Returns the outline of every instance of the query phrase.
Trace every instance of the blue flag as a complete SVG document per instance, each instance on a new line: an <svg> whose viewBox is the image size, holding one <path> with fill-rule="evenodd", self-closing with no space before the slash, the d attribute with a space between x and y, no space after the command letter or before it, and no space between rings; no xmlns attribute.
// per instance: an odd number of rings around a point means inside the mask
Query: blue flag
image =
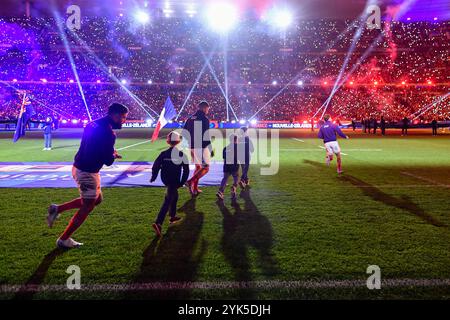
<svg viewBox="0 0 450 320"><path fill-rule="evenodd" d="M32 108L31 103L26 95L27 94L24 94L22 103L19 115L17 122L13 140L14 143L18 141L21 137L25 135L25 132L26 126L28 122L34 113L34 109Z"/></svg>

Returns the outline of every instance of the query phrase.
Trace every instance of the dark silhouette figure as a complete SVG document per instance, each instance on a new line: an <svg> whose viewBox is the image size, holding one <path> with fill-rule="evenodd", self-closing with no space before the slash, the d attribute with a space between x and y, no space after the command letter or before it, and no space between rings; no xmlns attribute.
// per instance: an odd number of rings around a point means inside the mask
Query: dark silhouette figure
<svg viewBox="0 0 450 320"><path fill-rule="evenodd" d="M279 273L277 265L272 253L273 239L273 233L271 225L268 219L262 215L251 199L249 190L245 190L241 192L240 196L244 201L243 209L236 201L232 203L234 214L224 205L223 201L216 202L223 216L223 235L221 243L223 252L226 260L231 266L233 270L235 280L240 282L248 281L252 281L251 267L248 255L248 251L250 247L254 248L258 253L258 266L266 278L272 278ZM238 291L240 299L248 299L255 298L254 292L249 289L243 289Z"/></svg>
<svg viewBox="0 0 450 320"><path fill-rule="evenodd" d="M365 195L371 198L376 201L381 202L387 205L404 210L420 218L426 222L434 226L439 227L448 227L426 212L416 204L412 202L409 198L405 197L400 199L396 198L365 182L357 178L350 175L346 175L341 177L341 179L350 183L356 186L362 190Z"/></svg>
<svg viewBox="0 0 450 320"><path fill-rule="evenodd" d="M433 119L431 123L432 127L432 134L433 136L437 136L438 123L436 119Z"/></svg>
<svg viewBox="0 0 450 320"><path fill-rule="evenodd" d="M374 117L372 121L373 125L373 134L376 134L377 132L378 127L378 123L376 119Z"/></svg>
<svg viewBox="0 0 450 320"><path fill-rule="evenodd" d="M195 206L196 199L194 198L185 203L178 211L185 212L185 218L180 223L169 228L161 239L155 238L147 248L143 251L143 259L139 272L135 277L134 284L138 286L141 284L149 284L157 282L162 284L172 282L191 282L195 281L197 277L198 267L206 251L206 241L200 239L200 235L203 224L204 217L203 213L196 211ZM189 299L191 292L191 288L181 288L165 289L160 289L137 290L129 293L124 297L127 299ZM198 252L194 253L195 247L199 247ZM196 244L201 240L200 247Z"/></svg>
<svg viewBox="0 0 450 320"><path fill-rule="evenodd" d="M408 134L409 120L407 117L404 117L402 120L402 136Z"/></svg>
<svg viewBox="0 0 450 320"><path fill-rule="evenodd" d="M384 118L384 116L382 116L380 122L381 134L384 136L386 132L386 122Z"/></svg>
<svg viewBox="0 0 450 320"><path fill-rule="evenodd" d="M36 270L19 290L16 294L14 298L16 300L31 300L41 284L42 284L45 278L50 267L57 257L61 255L65 252L63 249L56 248L49 252L43 259Z"/></svg>

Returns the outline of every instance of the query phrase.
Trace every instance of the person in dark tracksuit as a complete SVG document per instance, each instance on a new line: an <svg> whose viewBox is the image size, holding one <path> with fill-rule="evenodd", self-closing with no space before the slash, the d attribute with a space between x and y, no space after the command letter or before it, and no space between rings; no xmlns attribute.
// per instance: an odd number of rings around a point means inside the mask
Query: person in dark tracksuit
<svg viewBox="0 0 450 320"><path fill-rule="evenodd" d="M176 216L176 209L178 198L178 188L182 187L187 181L189 174L189 161L183 152L175 147L181 142L181 135L173 131L167 135L167 142L170 147L159 154L152 167L152 174L150 182L154 182L158 175L159 171L161 171L161 180L167 188L165 198L155 222L152 226L158 236L161 236L162 225L167 214L169 211L170 219L170 224L174 224L182 219ZM181 179L179 178L182 173Z"/></svg>
<svg viewBox="0 0 450 320"><path fill-rule="evenodd" d="M405 116L402 120L402 136L405 135L409 134L408 133L409 119L406 117Z"/></svg>
<svg viewBox="0 0 450 320"><path fill-rule="evenodd" d="M52 119L49 117L47 117L46 121L43 126L44 136L44 146L43 151L48 151L52 149L52 125L53 127Z"/></svg>
<svg viewBox="0 0 450 320"><path fill-rule="evenodd" d="M384 118L384 116L382 116L380 120L381 135L382 134L384 136L386 132L386 122Z"/></svg>
<svg viewBox="0 0 450 320"><path fill-rule="evenodd" d="M255 152L254 151L253 143L247 133L248 127L242 127L241 130L242 134L239 140L238 147L238 158L242 171L239 184L242 188L244 188L249 185L250 181L248 177L248 170L249 172L251 153Z"/></svg>
<svg viewBox="0 0 450 320"><path fill-rule="evenodd" d="M223 170L224 174L219 190L216 195L220 200L224 200L224 193L229 177L232 176L233 178L233 184L231 190L231 194L232 200L236 200L236 191L238 183L239 177L238 147L238 136L234 134L229 136L230 142L223 150L223 157L224 161Z"/></svg>
<svg viewBox="0 0 450 320"><path fill-rule="evenodd" d="M431 123L432 127L432 134L433 136L437 136L438 123L436 119L433 119Z"/></svg>
<svg viewBox="0 0 450 320"><path fill-rule="evenodd" d="M373 118L373 123L372 121L373 125L373 134L376 134L378 127L378 123L376 119L377 118Z"/></svg>

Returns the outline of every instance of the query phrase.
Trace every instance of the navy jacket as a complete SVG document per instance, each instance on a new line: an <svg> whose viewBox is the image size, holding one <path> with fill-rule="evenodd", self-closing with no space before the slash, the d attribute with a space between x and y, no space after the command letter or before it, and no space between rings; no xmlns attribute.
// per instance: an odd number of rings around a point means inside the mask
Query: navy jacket
<svg viewBox="0 0 450 320"><path fill-rule="evenodd" d="M44 134L51 134L52 130L52 124L50 123L45 123L43 128Z"/></svg>
<svg viewBox="0 0 450 320"><path fill-rule="evenodd" d="M75 157L74 166L80 170L92 173L97 173L105 165L109 166L113 164L114 160L114 146L116 138L108 117L104 117L90 123L85 127L81 143L78 151Z"/></svg>
<svg viewBox="0 0 450 320"><path fill-rule="evenodd" d="M238 153L238 145L236 144L228 144L223 150L223 157L224 161L223 172L230 173L234 173L238 171L239 170Z"/></svg>
<svg viewBox="0 0 450 320"><path fill-rule="evenodd" d="M239 159L238 159L240 164L250 164L250 161L251 155L254 151L254 146L252 141L249 136L244 136L243 138L239 139L238 150L239 155Z"/></svg>
<svg viewBox="0 0 450 320"><path fill-rule="evenodd" d="M199 110L187 120L184 126L184 130L186 130L190 135L184 134L185 138L187 139L191 149L194 148L209 148L212 150L211 142L207 131L210 127L210 122L206 115L203 111ZM195 127L197 126L201 129L196 132ZM201 136L198 135L201 133Z"/></svg>
<svg viewBox="0 0 450 320"><path fill-rule="evenodd" d="M324 143L335 141L337 140L337 134L343 138L347 137L341 130L338 125L334 124L330 121L326 121L321 127L319 131L318 138L324 140Z"/></svg>
<svg viewBox="0 0 450 320"><path fill-rule="evenodd" d="M166 150L160 153L160 154L155 161L152 167L152 176L151 181L155 180L158 175L159 171L161 171L161 179L165 186L175 186L180 187L184 185L188 178L189 174L189 161L183 152L173 147L171 147ZM172 159L172 152L174 152L174 156Z"/></svg>

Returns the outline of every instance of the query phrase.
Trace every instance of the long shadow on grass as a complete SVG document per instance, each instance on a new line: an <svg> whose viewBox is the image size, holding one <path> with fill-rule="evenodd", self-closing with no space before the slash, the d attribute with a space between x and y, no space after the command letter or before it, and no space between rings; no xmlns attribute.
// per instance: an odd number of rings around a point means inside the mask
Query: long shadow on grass
<svg viewBox="0 0 450 320"><path fill-rule="evenodd" d="M216 202L223 216L223 234L221 244L225 258L231 266L234 273L234 280L240 282L247 282L253 280L248 252L250 248L254 248L257 252L258 256L258 263L263 275L267 278L271 278L279 273L278 267L271 251L273 244L273 233L271 225L269 221L259 210L251 199L249 190L245 190L241 192L240 196L244 201L243 209L236 201L232 203L234 214L224 205L223 201ZM238 292L240 299L250 299L255 298L255 292L249 289L245 289Z"/></svg>
<svg viewBox="0 0 450 320"><path fill-rule="evenodd" d="M61 255L65 252L63 249L55 248L45 256L41 262L38 267L22 287L18 291L13 299L18 300L31 300L39 287L43 282L50 267L57 257Z"/></svg>
<svg viewBox="0 0 450 320"><path fill-rule="evenodd" d="M434 226L439 227L447 227L447 226L426 212L416 204L409 199L408 197L396 198L384 192L372 185L357 178L350 175L345 175L341 177L341 179L350 183L361 189L364 194L369 197L376 201L381 202L387 205L404 210L420 218L426 222Z"/></svg>
<svg viewBox="0 0 450 320"><path fill-rule="evenodd" d="M204 214L197 211L195 205L196 199L191 199L184 204L179 210L185 213L185 219L178 224L170 227L161 239L155 238L147 248L143 251L143 260L139 272L135 277L134 282L135 286L144 283L159 283L180 282L192 282L196 280L198 271L198 267L206 251L207 246L206 241L200 239L200 235L203 224ZM127 294L126 299L188 299L191 294L191 289L184 289L180 290L176 289L160 290L151 289L138 291Z"/></svg>

